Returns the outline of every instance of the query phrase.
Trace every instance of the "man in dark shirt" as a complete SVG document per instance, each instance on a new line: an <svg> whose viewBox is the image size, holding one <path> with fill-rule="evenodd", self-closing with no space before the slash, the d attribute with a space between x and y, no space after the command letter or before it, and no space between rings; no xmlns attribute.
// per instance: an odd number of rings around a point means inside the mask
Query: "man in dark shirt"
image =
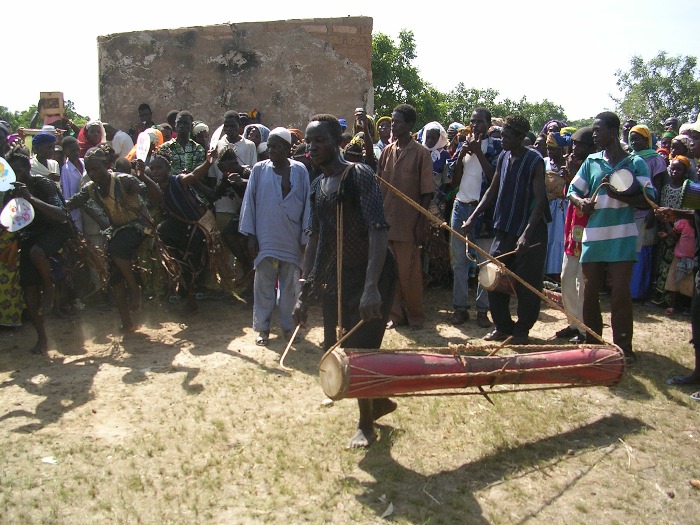
<svg viewBox="0 0 700 525"><path fill-rule="evenodd" d="M311 160L324 174L314 180L311 187L310 237L305 254L301 295L294 311L295 323L305 323L307 304L311 296L323 297L324 351L330 348L338 341L337 326L349 331L362 320L364 324L345 341L344 347L376 349L381 345L392 302L396 280L396 265L393 257L387 248L387 223L385 219L380 190L371 168L363 164L350 164L340 156L342 133L338 120L333 115L315 115L306 129L306 140ZM360 414L357 433L350 440L348 447L369 447L376 439L373 421L395 410L396 404L388 398L358 399ZM341 251L341 321L338 320L337 231L343 231ZM342 225L337 225L339 200L342 204Z"/></svg>
<svg viewBox="0 0 700 525"><path fill-rule="evenodd" d="M539 153L524 146L523 141L531 126L526 119L518 115L507 117L502 134L503 151L499 156L491 185L463 227L468 233L477 217L495 203L494 214L494 228L495 236L490 252L491 256L496 257L514 250L514 254L501 261L513 272L537 290L542 290L547 243L547 224L551 219L546 195L543 160ZM510 294L489 290L489 303L495 329L483 339L489 341L500 341L512 336L511 344L521 345L529 343L528 334L538 317L541 304L540 297L518 282L515 286L518 302L518 320L514 323L509 312Z"/></svg>

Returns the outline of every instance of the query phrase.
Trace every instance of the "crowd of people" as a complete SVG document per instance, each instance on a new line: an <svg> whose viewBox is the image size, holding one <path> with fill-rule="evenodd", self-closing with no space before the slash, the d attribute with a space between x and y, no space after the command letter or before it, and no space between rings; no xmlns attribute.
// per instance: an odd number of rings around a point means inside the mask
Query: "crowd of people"
<svg viewBox="0 0 700 525"><path fill-rule="evenodd" d="M46 123L38 133L12 129L0 121L0 154L14 171L17 180L2 201L23 197L35 210L35 220L18 232L0 229L0 327L16 327L28 318L37 331L36 354L48 351L45 315L67 315L75 306L116 304L124 332L137 329L132 317L147 296L177 302L188 315L198 310L198 291L216 288L252 299L255 345L268 346L275 309L286 342L294 338L312 300L322 302L325 350L363 321L345 343L355 348L379 348L386 330L406 325L411 330L425 329L424 278L430 274L427 245L442 242L450 257L452 274L452 325L470 322L470 290L475 295L476 325L489 331L483 339L525 346L540 312L540 295L531 291L555 286L572 321L552 335L578 343L602 341L601 290L610 292L612 338L630 364L637 358L632 346L634 302L663 307L666 315L690 315L697 363L691 375L670 378L671 384L700 385L700 304L695 277L700 195L696 159L700 157L700 122L683 124L669 117L659 138L646 126L602 111L589 126L577 129L554 119L535 132L521 115L494 118L487 107L474 108L469 123L429 123L417 130L418 115L412 105L398 104L390 115L374 118L358 107L352 125L327 113L313 116L304 130L263 125L261 112L226 111L215 131L185 110L168 112L167 123L156 125L148 103L138 107L139 124L126 132L94 119L81 127L66 119ZM375 438L373 421L397 408L391 399L360 400L359 424L350 446L368 446ZM482 250L500 261L519 278L507 286L491 286L473 278L485 261ZM431 215L450 225L452 234L431 235ZM510 315L511 298L517 297L517 319ZM481 249L466 245L462 235Z"/></svg>

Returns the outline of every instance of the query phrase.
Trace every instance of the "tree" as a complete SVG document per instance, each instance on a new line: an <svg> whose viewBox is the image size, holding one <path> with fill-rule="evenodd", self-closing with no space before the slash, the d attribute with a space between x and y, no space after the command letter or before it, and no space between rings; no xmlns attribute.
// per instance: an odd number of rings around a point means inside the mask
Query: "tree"
<svg viewBox="0 0 700 525"><path fill-rule="evenodd" d="M12 130L16 130L20 127L29 128L32 119L37 109L36 103L25 110L13 112L4 106L0 106L0 119L9 123ZM79 114L75 110L75 106L72 101L66 100L64 104L66 116L72 120L77 125L81 127L87 122L88 118Z"/></svg>
<svg viewBox="0 0 700 525"><path fill-rule="evenodd" d="M408 103L415 107L418 114L419 121L416 127L421 127L426 123L434 120L441 121L445 112L445 95L433 86L422 79L418 70L412 63L416 56L416 49L413 32L405 29L400 31L397 45L390 37L382 33L374 34L372 40L372 71L374 87L374 103L375 115L390 115L394 107L401 103Z"/></svg>
<svg viewBox="0 0 700 525"><path fill-rule="evenodd" d="M692 56L671 56L663 51L646 63L641 56L633 56L630 62L630 69L626 71L619 70L614 74L617 78L616 83L622 94L620 98L611 97L615 102L621 120L632 118L649 126L655 132L662 132L662 122L671 116L676 117L682 122L695 120L700 110L700 80L697 67L697 58Z"/></svg>
<svg viewBox="0 0 700 525"><path fill-rule="evenodd" d="M499 92L493 89L480 90L475 88L466 88L464 83L460 82L455 89L446 95L446 106L447 121L453 122L454 121L466 124L470 121L472 112L474 108L482 106L491 109L495 107L495 100L498 96Z"/></svg>

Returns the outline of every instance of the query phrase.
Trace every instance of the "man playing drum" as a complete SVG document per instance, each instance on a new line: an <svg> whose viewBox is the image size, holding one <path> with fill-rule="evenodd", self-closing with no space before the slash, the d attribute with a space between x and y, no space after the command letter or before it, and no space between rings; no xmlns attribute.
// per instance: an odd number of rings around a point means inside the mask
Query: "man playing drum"
<svg viewBox="0 0 700 525"><path fill-rule="evenodd" d="M539 153L523 146L523 141L530 128L528 121L520 115L506 117L502 138L503 151L499 156L491 185L472 214L463 225L464 231L469 232L477 217L495 204L494 213L494 226L495 236L490 253L494 258L511 251L515 253L501 259L510 270L536 289L542 290L547 243L547 224L551 219L545 188L544 163ZM495 290L489 292L489 304L495 327L484 339L488 341L500 341L512 336L511 344L518 345L528 344L529 331L537 320L541 303L540 297L518 282L516 289L518 300L518 320L514 323L509 312L510 294Z"/></svg>
<svg viewBox="0 0 700 525"><path fill-rule="evenodd" d="M379 349L390 313L397 277L395 260L387 247L387 230L389 226L385 218L380 189L372 171L367 165L347 163L340 155L342 133L339 121L333 115L315 115L306 129L306 140L310 157L314 165L322 171L322 175L312 182L310 200L309 240L305 254L301 293L293 314L296 324L305 323L307 305L311 296L322 298L324 329L324 350L331 348L338 341L337 325L348 331L363 321L360 326L342 345L347 348ZM373 421L395 410L396 404L388 398L359 399L359 420L357 433L350 439L349 447L369 447L376 439Z"/></svg>
<svg viewBox="0 0 700 525"><path fill-rule="evenodd" d="M568 197L572 204L590 216L583 235L580 259L585 286L583 309L583 323L601 336L603 326L599 296L607 272L611 282L611 322L614 343L622 349L629 364L636 360L632 347L633 325L633 306L630 288L632 269L637 258L637 242L638 230L634 220L634 208L648 208L648 204L641 192L631 195L625 195L613 190L612 186L603 187L596 199L593 195L609 177L619 170L627 170L638 182L641 188L649 181L649 186L644 189L653 200L655 194L646 164L640 157L627 154L618 140L620 125L619 117L611 112L603 112L596 116L593 125L593 141L603 151L588 156L569 186ZM598 342L590 334L586 337L588 342Z"/></svg>

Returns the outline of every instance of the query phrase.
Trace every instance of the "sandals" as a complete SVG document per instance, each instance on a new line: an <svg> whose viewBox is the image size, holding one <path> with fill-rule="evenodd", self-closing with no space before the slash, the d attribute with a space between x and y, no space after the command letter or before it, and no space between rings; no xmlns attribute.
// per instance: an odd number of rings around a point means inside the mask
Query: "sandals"
<svg viewBox="0 0 700 525"><path fill-rule="evenodd" d="M267 346L269 342L269 332L265 331L261 331L255 340L255 344L258 346Z"/></svg>
<svg viewBox="0 0 700 525"><path fill-rule="evenodd" d="M698 391L690 395L690 398L695 401L700 401L700 391Z"/></svg>

